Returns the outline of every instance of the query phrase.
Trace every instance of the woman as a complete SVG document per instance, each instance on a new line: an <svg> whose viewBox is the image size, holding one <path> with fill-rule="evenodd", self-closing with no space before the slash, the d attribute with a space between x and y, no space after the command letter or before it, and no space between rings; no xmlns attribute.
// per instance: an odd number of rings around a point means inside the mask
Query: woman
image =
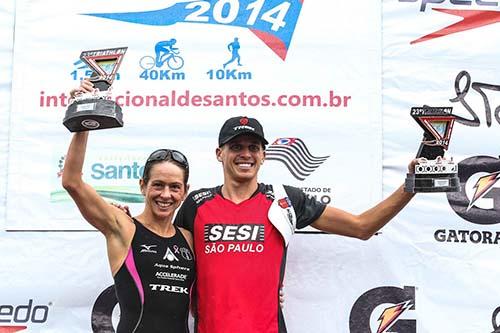
<svg viewBox="0 0 500 333"><path fill-rule="evenodd" d="M192 236L188 231L174 226L172 222L174 213L186 196L188 189L189 166L186 157L178 151L166 149L157 150L150 155L144 167L143 177L139 183L141 191L145 198L145 207L142 213L133 218L120 209L109 204L89 185L84 182L81 177L88 136L88 132L79 132L74 134L69 147L62 178L62 184L74 200L85 219L105 236L110 267L114 280L121 313L117 333L148 333L163 332L184 333L188 332L188 320L190 293L195 274L194 256L192 250ZM83 92L92 92L93 88L92 84L85 80L78 89L72 90L71 95Z"/></svg>

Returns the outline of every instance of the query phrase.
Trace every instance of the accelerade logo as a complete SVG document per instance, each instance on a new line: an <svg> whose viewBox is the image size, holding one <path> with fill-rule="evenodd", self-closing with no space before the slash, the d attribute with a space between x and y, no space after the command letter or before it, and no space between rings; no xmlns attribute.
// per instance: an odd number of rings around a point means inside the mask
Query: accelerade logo
<svg viewBox="0 0 500 333"><path fill-rule="evenodd" d="M416 316L410 312L416 310L415 287L405 286L402 288L390 286L385 286L372 289L366 292L357 299L351 310L349 321L349 327L350 333L386 333L393 332L416 333L416 320L407 318Z"/></svg>

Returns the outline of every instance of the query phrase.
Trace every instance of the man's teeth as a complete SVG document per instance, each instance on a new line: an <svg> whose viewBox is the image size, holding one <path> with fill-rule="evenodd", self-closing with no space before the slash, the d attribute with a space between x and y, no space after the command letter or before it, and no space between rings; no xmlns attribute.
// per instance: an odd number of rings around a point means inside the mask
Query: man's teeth
<svg viewBox="0 0 500 333"><path fill-rule="evenodd" d="M166 208L171 205L169 204L171 203L158 202L156 203L162 208Z"/></svg>
<svg viewBox="0 0 500 333"><path fill-rule="evenodd" d="M239 163L238 165L241 167L247 167L245 168L251 167L251 164L249 163Z"/></svg>

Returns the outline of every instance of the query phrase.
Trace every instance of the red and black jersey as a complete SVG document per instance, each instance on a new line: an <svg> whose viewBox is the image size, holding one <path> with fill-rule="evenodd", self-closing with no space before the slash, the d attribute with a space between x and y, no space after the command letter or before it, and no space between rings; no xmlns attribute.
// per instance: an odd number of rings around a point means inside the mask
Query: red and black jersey
<svg viewBox="0 0 500 333"><path fill-rule="evenodd" d="M224 198L221 193L221 186L191 192L177 213L175 224L193 232L196 261L197 280L196 285L197 293L196 329L198 333L282 333L286 331L279 302L279 288L283 281L286 257L286 248L284 239L268 218L268 212L274 200L274 192L271 185L259 184L258 189L252 197L238 204ZM284 186L286 193L295 211L297 228L302 228L314 222L323 212L326 206L305 195L299 188Z"/></svg>

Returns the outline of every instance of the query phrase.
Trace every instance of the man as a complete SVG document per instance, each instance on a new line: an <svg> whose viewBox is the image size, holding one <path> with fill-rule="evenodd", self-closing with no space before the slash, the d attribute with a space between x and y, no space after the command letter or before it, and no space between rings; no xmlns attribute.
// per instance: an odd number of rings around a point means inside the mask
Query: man
<svg viewBox="0 0 500 333"><path fill-rule="evenodd" d="M234 117L227 120L221 128L216 156L223 166L224 182L222 186L195 191L190 193L178 212L175 223L193 232L197 269L196 320L195 325L198 333L260 333L287 332L278 300L279 289L283 280L288 240L295 227L300 228L310 225L322 231L367 240L395 216L414 196L403 191L403 185L391 195L374 207L359 215L354 215L331 206L326 206L307 196L299 188L277 185L258 184L258 172L265 159L265 146L268 142L265 138L261 124L255 119L246 117Z"/></svg>

